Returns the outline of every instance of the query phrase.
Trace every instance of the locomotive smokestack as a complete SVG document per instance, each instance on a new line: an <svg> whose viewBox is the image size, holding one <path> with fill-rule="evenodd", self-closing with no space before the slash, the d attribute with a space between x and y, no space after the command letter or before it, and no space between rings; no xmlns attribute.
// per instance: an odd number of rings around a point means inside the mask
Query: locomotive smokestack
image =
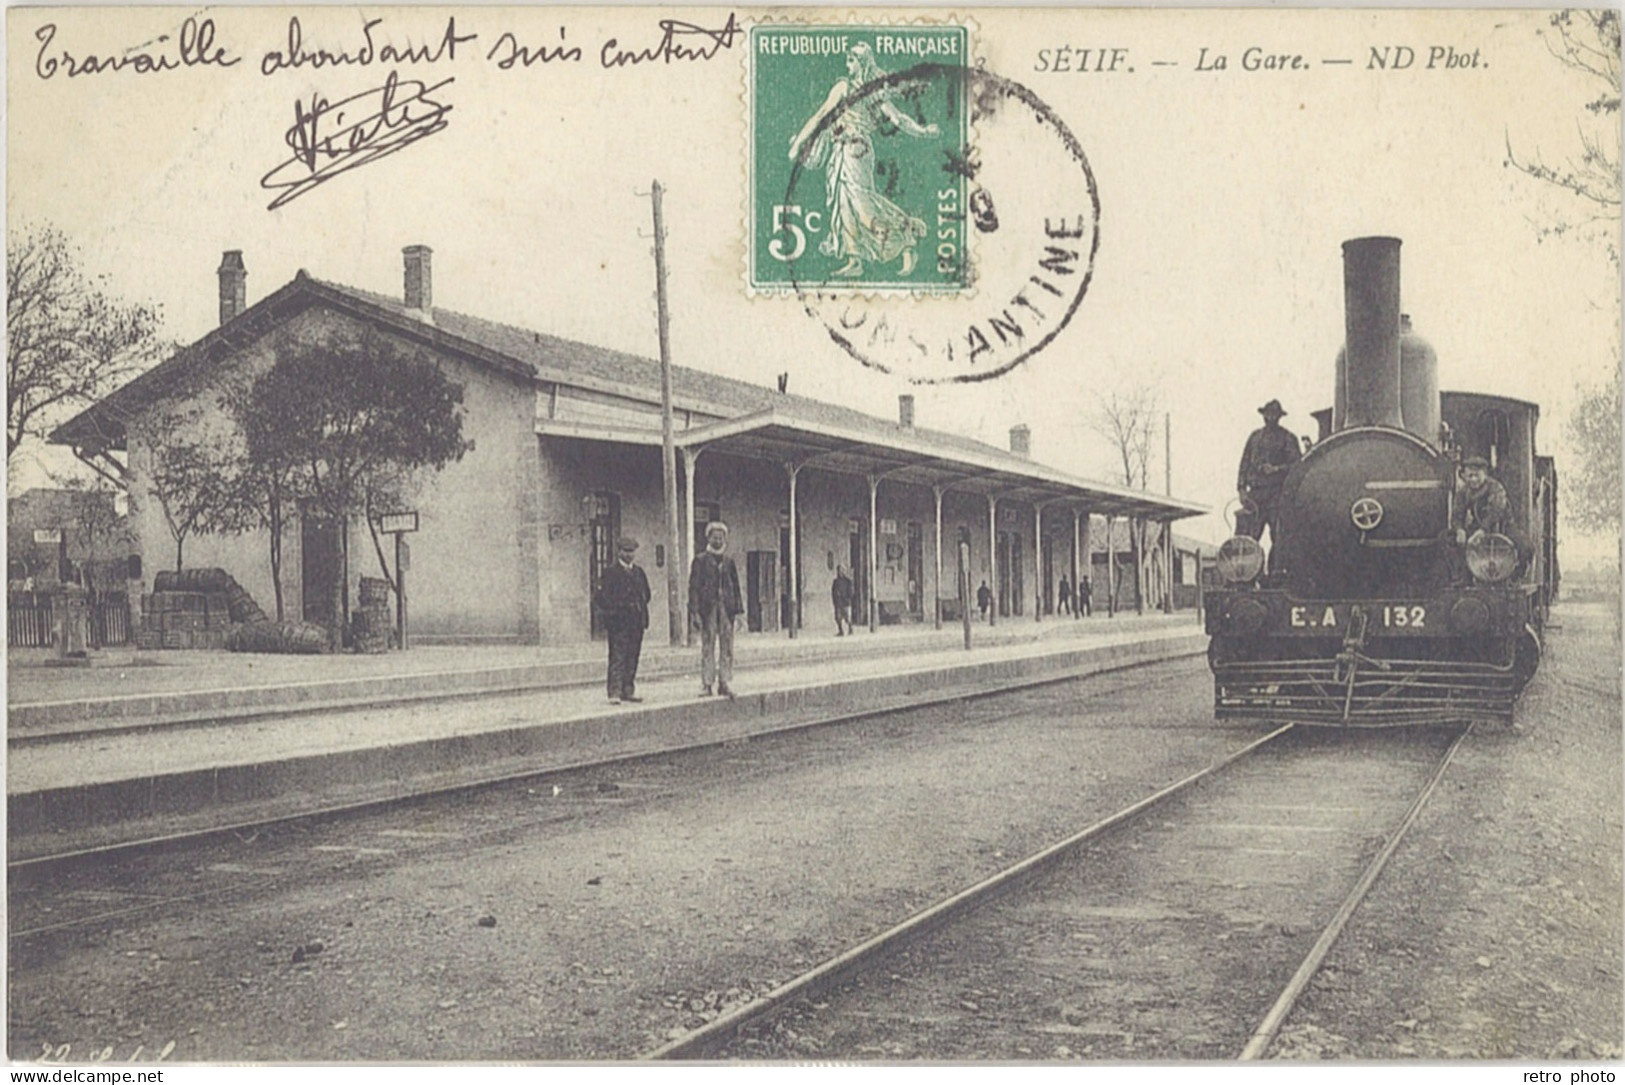
<svg viewBox="0 0 1625 1085"><path fill-rule="evenodd" d="M1349 240L1343 244L1345 275L1346 356L1342 382L1345 415L1339 426L1383 425L1402 429L1400 345L1400 239L1384 237L1371 237Z"/></svg>

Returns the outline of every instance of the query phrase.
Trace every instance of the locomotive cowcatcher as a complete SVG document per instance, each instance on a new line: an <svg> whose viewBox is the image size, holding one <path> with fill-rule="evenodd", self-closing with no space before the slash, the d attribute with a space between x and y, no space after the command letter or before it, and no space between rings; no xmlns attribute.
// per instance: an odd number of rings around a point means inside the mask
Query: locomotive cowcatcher
<svg viewBox="0 0 1625 1085"><path fill-rule="evenodd" d="M1316 413L1320 438L1287 473L1280 488L1268 567L1256 539L1240 533L1221 546L1217 566L1225 585L1207 598L1206 626L1218 717L1367 727L1512 718L1514 702L1539 665L1542 631L1558 585L1555 467L1536 451L1537 404L1492 395L1438 391L1436 355L1400 314L1399 239L1375 237L1344 242L1346 344L1337 357L1334 407ZM1473 529L1460 469L1465 461L1482 459L1509 503L1496 530Z"/></svg>

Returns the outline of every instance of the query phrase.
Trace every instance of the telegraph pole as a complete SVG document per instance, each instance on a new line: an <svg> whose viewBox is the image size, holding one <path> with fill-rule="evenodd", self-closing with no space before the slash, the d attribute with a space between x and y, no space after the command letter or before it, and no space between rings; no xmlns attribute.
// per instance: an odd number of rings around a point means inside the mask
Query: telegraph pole
<svg viewBox="0 0 1625 1085"><path fill-rule="evenodd" d="M685 625L681 592L681 549L678 517L671 372L662 209L662 186L657 179L652 185L652 197L657 294L658 330L661 371L663 500L666 522L666 571L670 644L675 648L684 645Z"/></svg>

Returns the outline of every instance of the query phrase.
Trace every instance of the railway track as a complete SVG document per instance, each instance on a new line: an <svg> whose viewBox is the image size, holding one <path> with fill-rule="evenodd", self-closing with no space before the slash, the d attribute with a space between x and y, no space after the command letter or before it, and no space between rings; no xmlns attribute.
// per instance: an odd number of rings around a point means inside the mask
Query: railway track
<svg viewBox="0 0 1625 1085"><path fill-rule="evenodd" d="M1470 727L1379 736L1313 731L1287 726L1030 856L805 971L787 983L642 1056L647 1060L702 1058L906 1058L1022 1060L1045 1057L1260 1059L1350 918L1432 793Z"/></svg>
<svg viewBox="0 0 1625 1085"><path fill-rule="evenodd" d="M464 849L507 838L520 838L548 825L600 807L655 800L681 785L668 782L668 773L684 757L736 746L728 771L733 782L778 768L766 743L823 728L905 717L910 712L961 704L965 723L983 726L1021 718L1034 710L1019 696L1012 705L1000 698L1029 692L1064 700L1067 682L1088 682L1091 693L1110 696L1143 680L1130 677L1147 666L1138 664L1084 676L1023 682L998 690L962 691L933 698L910 710L885 706L812 721L801 720L743 741L698 744L535 771L525 771L375 800L319 806L295 814L250 818L204 829L155 834L131 841L17 859L7 863L11 904L7 935L13 945L66 931L91 928L276 890L280 884L310 877L314 867L336 869L357 854L370 855L375 863L401 862L442 849ZM449 809L476 826L443 841L438 833L401 829L400 825L441 820ZM222 884L199 886L165 879L166 871L201 869L229 875ZM129 892L124 886L158 886L159 892ZM350 847L358 838L389 847Z"/></svg>

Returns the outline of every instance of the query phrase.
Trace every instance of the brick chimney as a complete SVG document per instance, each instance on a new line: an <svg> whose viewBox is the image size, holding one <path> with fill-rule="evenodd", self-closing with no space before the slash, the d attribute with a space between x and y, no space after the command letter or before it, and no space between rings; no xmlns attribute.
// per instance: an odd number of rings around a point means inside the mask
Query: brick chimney
<svg viewBox="0 0 1625 1085"><path fill-rule="evenodd" d="M219 286L219 323L223 326L246 309L246 272L241 250L228 250L223 253L222 261L217 271Z"/></svg>
<svg viewBox="0 0 1625 1085"><path fill-rule="evenodd" d="M1023 457L1030 457L1031 432L1030 427L1025 424L1018 424L1010 429L1009 434L1010 452Z"/></svg>
<svg viewBox="0 0 1625 1085"><path fill-rule="evenodd" d="M899 398L899 423L902 428L913 429L915 422L915 397L910 394L901 394Z"/></svg>
<svg viewBox="0 0 1625 1085"><path fill-rule="evenodd" d="M403 249L404 265L404 303L408 309L416 310L427 317L432 311L432 283L431 262L432 250L427 245L412 245Z"/></svg>

